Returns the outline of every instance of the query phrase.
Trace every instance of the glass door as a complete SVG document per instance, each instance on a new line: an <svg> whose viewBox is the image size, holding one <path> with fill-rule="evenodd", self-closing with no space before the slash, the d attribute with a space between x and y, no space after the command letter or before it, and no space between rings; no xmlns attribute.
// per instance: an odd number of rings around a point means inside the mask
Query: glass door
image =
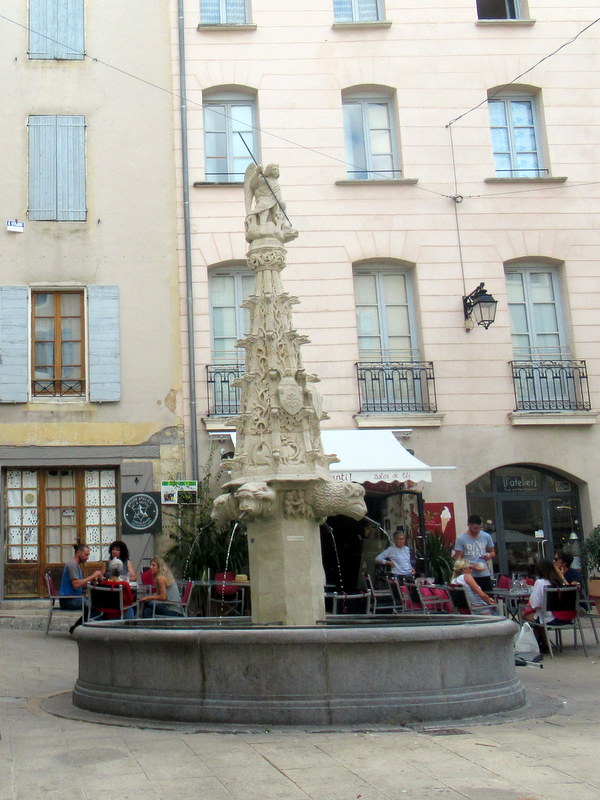
<svg viewBox="0 0 600 800"><path fill-rule="evenodd" d="M501 514L497 530L499 549L504 551L507 565L501 564L501 572L510 574L514 573L531 574L536 560L541 557L548 557L550 553L546 539L536 537L535 531L544 531L548 529L544 518L545 505L541 499L528 498L520 499L501 500L500 505Z"/></svg>

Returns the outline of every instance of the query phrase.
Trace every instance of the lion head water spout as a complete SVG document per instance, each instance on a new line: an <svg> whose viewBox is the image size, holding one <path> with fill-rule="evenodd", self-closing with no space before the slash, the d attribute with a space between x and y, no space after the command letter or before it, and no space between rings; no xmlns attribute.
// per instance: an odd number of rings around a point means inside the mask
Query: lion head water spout
<svg viewBox="0 0 600 800"><path fill-rule="evenodd" d="M243 511L248 534L253 621L261 623L278 621L288 625L311 625L324 618L323 577L319 525L329 514L345 514L359 520L365 515L364 490L360 485L331 480L329 466L337 457L324 454L320 433L320 421L326 418L315 384L320 379L304 370L300 349L308 340L293 328L291 306L300 301L284 292L280 275L287 261L284 244L298 235L287 217L278 181L279 168L272 164L264 169L251 163L245 175L247 261L255 276L254 291L244 304L250 311L250 331L238 344L246 353L245 374L237 383L241 390L240 414L233 420L236 428L236 453L230 462L231 480L223 487L228 491L216 499L212 516L221 524L237 518Z"/></svg>

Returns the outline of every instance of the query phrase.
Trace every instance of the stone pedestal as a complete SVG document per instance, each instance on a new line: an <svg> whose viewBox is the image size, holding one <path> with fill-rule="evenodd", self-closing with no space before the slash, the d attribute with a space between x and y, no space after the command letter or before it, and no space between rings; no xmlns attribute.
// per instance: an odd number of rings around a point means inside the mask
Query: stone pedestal
<svg viewBox="0 0 600 800"><path fill-rule="evenodd" d="M250 565L250 573L252 577L252 618L255 623L265 624L281 622L287 625L302 626L312 625L317 621L325 618L323 585L324 581L319 527L313 520L275 518L268 520L257 519L247 524Z"/></svg>

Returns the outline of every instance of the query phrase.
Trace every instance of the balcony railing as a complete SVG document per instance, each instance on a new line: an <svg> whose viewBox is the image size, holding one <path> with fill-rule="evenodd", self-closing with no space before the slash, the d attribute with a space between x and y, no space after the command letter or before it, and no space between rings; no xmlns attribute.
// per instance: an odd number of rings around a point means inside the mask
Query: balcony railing
<svg viewBox="0 0 600 800"><path fill-rule="evenodd" d="M45 397L49 396L56 397L70 397L74 396L81 397L85 396L85 381L80 379L40 379L32 381L32 393L34 397Z"/></svg>
<svg viewBox="0 0 600 800"><path fill-rule="evenodd" d="M232 385L234 380L242 376L244 372L244 365L238 364L228 365L207 365L207 377L209 388L209 415L222 416L236 415L239 411L240 405L240 390Z"/></svg>
<svg viewBox="0 0 600 800"><path fill-rule="evenodd" d="M585 411L591 408L586 362L581 360L534 360L509 362L511 366L515 397L516 411Z"/></svg>
<svg viewBox="0 0 600 800"><path fill-rule="evenodd" d="M360 406L360 412L399 413L433 413L437 411L433 366L432 362L415 361L411 362L361 362L357 363L357 372Z"/></svg>

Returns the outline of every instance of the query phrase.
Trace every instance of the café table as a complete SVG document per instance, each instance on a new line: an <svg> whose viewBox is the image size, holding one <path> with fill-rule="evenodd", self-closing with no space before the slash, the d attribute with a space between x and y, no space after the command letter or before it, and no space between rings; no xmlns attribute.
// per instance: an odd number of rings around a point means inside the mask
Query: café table
<svg viewBox="0 0 600 800"><path fill-rule="evenodd" d="M495 588L489 594L497 600L502 600L504 605L505 616L515 621L518 621L519 605L524 604L528 601L531 590L530 585L522 588L517 588L503 589Z"/></svg>
<svg viewBox="0 0 600 800"><path fill-rule="evenodd" d="M249 597L248 593L251 585L249 580L243 581L229 581L204 580L200 581L194 581L194 587L198 586L205 590L202 593L202 599L200 611L203 616L210 616L211 603L219 603L221 590L233 587L244 590L243 600L244 606L244 613L247 609ZM231 595L225 595L224 602L227 603Z"/></svg>

